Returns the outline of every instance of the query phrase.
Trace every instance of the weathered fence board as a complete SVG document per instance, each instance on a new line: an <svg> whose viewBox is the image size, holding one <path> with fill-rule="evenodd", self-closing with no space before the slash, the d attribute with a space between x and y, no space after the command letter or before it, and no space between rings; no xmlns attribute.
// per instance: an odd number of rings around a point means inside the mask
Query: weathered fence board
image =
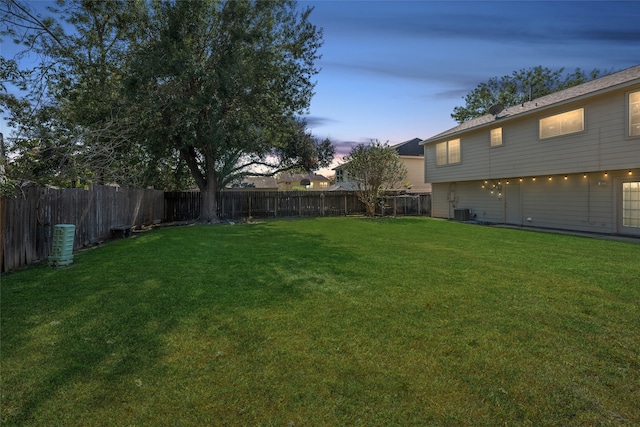
<svg viewBox="0 0 640 427"><path fill-rule="evenodd" d="M186 221L198 219L200 212L200 193L196 191L190 192L164 192L157 190L141 190L100 186L94 186L88 190L78 189L27 188L21 196L0 200L0 270L4 272L21 268L39 260L45 260L50 254L54 225L68 223L76 225L73 250L88 246L109 236L112 227L124 225L136 226L161 222ZM224 190L218 194L218 217L223 220L236 220L256 218L338 216L364 214L366 210L354 192L271 191ZM430 215L430 194L396 194L386 196L378 210L379 215Z"/></svg>
<svg viewBox="0 0 640 427"><path fill-rule="evenodd" d="M364 206L353 192L333 192L285 191L226 190L218 193L218 217L224 220L235 220L246 218L300 217L305 216L330 216L354 214L360 214L365 212ZM165 221L174 221L193 220L199 218L200 206L200 192L167 192L165 196Z"/></svg>
<svg viewBox="0 0 640 427"><path fill-rule="evenodd" d="M88 190L78 189L27 188L22 195L14 198L7 198L4 202L0 259L3 272L17 269L47 258L50 253L54 225L64 223L76 224L74 250L84 247L109 236L111 227L124 224L133 225L151 224L162 220L163 212L164 192L156 190L139 190L100 186L94 186Z"/></svg>
<svg viewBox="0 0 640 427"><path fill-rule="evenodd" d="M354 192L276 191L235 190L224 190L218 194L218 217L224 220L236 220L244 218L264 218L318 216L339 216L365 213L364 205L358 199ZM402 195L388 195L383 200L384 204L377 209L380 215L430 215L430 194L404 194ZM165 221L177 221L194 220L199 217L200 209L200 192L165 192Z"/></svg>

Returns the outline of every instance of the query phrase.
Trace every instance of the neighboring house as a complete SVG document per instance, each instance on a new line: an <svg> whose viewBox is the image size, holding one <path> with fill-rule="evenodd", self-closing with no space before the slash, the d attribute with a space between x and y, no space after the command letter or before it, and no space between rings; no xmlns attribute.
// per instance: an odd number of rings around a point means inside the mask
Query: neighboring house
<svg viewBox="0 0 640 427"><path fill-rule="evenodd" d="M402 188L407 188L407 192L431 192L432 188L430 183L424 181L424 150L421 144L422 140L417 138L391 146L396 149L401 160L407 169L408 172Z"/></svg>
<svg viewBox="0 0 640 427"><path fill-rule="evenodd" d="M317 191L326 190L330 184L330 180L322 175L316 174L282 174L276 179L278 189L282 191L303 190L312 190Z"/></svg>
<svg viewBox="0 0 640 427"><path fill-rule="evenodd" d="M408 172L405 180L397 185L397 189L402 189L408 192L413 192L424 193L431 192L431 184L424 182L424 150L421 144L422 140L418 138L417 138L391 146L397 150L400 159L407 169ZM333 169L336 174L336 183L330 188L333 190L355 190L356 187L354 182L350 179L342 164Z"/></svg>
<svg viewBox="0 0 640 427"><path fill-rule="evenodd" d="M278 190L278 186L274 177L268 176L248 176L243 178L240 182L235 182L226 188L233 189L240 189L263 190Z"/></svg>
<svg viewBox="0 0 640 427"><path fill-rule="evenodd" d="M490 114L469 121L424 141L425 182L432 182L432 215L436 217L478 220L482 222L640 236L640 65L509 108L493 107Z"/></svg>

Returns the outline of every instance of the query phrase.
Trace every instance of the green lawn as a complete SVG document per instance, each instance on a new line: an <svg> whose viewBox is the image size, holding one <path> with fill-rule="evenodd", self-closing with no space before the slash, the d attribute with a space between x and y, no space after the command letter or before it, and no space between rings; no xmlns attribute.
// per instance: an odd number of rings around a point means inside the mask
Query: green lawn
<svg viewBox="0 0 640 427"><path fill-rule="evenodd" d="M39 266L1 277L1 381L0 422L5 425L60 426L237 426L317 426L530 425L535 426L640 425L640 244L470 225L425 218L328 218L273 221L255 224L162 228L77 254L73 266L61 269Z"/></svg>

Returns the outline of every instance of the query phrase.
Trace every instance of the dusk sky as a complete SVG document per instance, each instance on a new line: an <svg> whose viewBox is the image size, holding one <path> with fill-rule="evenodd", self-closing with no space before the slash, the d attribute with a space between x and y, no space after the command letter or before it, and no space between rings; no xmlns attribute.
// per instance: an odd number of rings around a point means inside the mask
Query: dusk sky
<svg viewBox="0 0 640 427"><path fill-rule="evenodd" d="M300 1L301 5L314 5L311 21L324 29L324 43L317 84L308 122L317 137L330 137L337 147L339 154L345 154L353 144L376 139L393 144L416 138L426 139L457 125L451 117L454 106L464 106L464 95L492 77L500 77L521 69L540 66L556 69L563 67L569 72L579 68L588 72L596 68L616 71L640 64L640 2L554 1L494 1Z"/></svg>
<svg viewBox="0 0 640 427"><path fill-rule="evenodd" d="M317 76L316 94L312 102L308 124L314 135L321 138L329 137L336 145L339 156L347 153L354 144L375 139L393 144L417 137L425 139L456 125L450 115L454 107L464 105L464 95L489 78L507 75L514 71L539 65L553 69L564 67L568 72L578 68L588 72L595 68L616 71L640 64L640 1L534 1L530 2L518 1L321 1L299 1L300 6L314 6L310 21L323 28L325 41L321 50L322 58L318 64L322 69ZM9 133L4 121L0 121L0 132ZM7 45L0 47L2 55L8 51Z"/></svg>

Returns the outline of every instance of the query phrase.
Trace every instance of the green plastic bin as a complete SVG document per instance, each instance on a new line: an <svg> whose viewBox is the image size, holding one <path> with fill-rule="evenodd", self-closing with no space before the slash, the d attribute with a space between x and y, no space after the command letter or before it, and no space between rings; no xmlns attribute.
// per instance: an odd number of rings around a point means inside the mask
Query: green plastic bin
<svg viewBox="0 0 640 427"><path fill-rule="evenodd" d="M70 265L73 261L73 252L75 229L75 224L58 224L54 226L51 253L48 259L49 261L49 265L53 267L61 267Z"/></svg>

